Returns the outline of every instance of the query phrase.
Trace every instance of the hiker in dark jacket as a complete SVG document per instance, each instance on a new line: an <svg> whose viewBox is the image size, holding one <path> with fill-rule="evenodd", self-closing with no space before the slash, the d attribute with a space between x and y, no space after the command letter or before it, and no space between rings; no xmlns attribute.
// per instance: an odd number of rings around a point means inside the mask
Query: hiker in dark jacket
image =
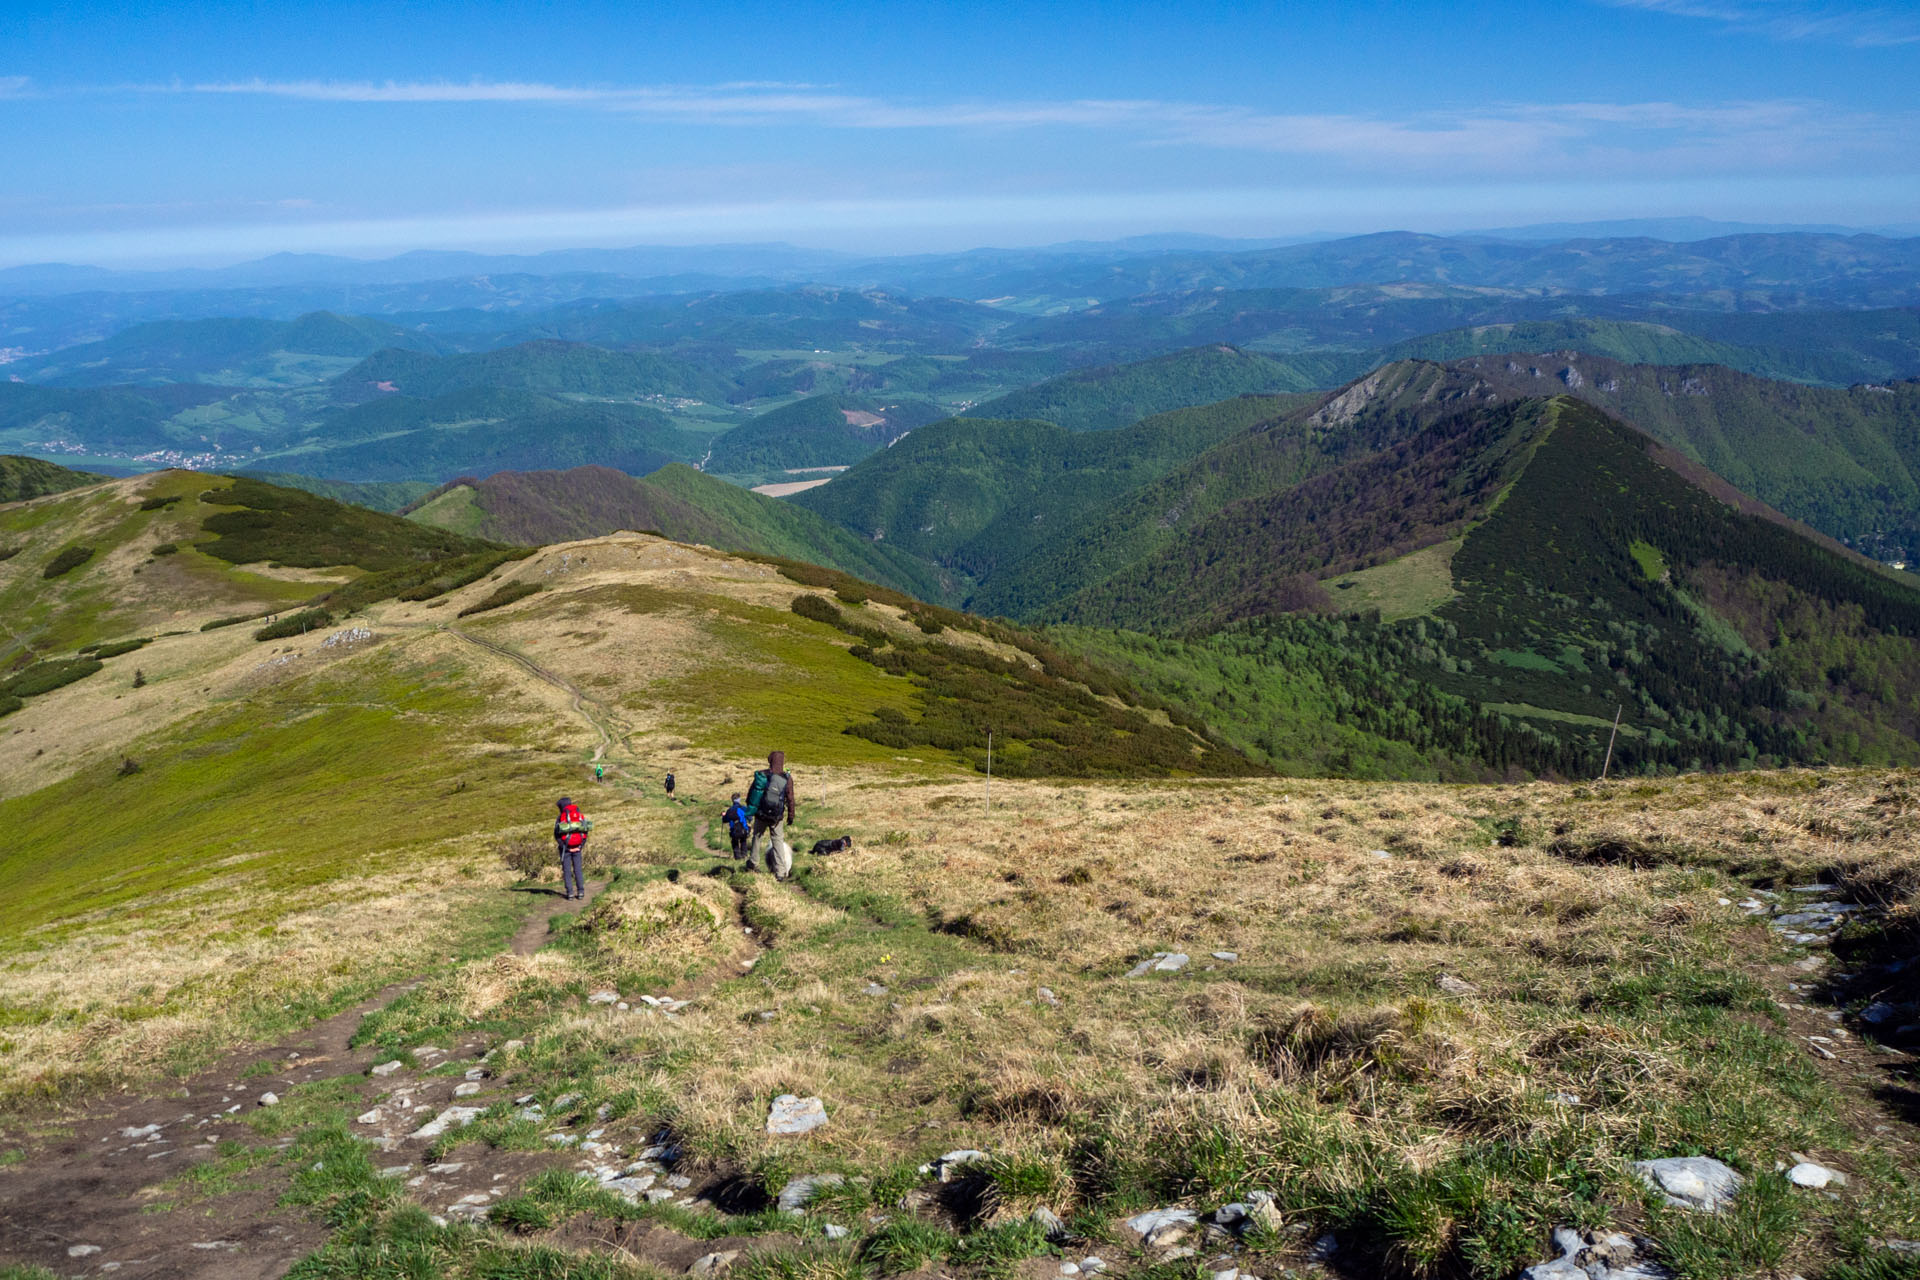
<svg viewBox="0 0 1920 1280"><path fill-rule="evenodd" d="M563 877L563 897L569 900L584 899L583 857L584 849L592 825L570 798L563 796L557 802L558 812L554 828L554 835Z"/></svg>
<svg viewBox="0 0 1920 1280"><path fill-rule="evenodd" d="M751 816L743 805L741 793L732 793L730 806L725 812L723 819L730 838L733 858L738 861L746 857L751 835Z"/></svg>
<svg viewBox="0 0 1920 1280"><path fill-rule="evenodd" d="M786 771L784 751L775 750L768 755L768 768L756 772L748 797L748 807L753 817L751 840L747 856L746 869L751 872L760 870L760 842L763 835L767 837L767 862L777 879L790 879L792 866L792 852L785 839L785 828L795 819L797 802L792 775Z"/></svg>

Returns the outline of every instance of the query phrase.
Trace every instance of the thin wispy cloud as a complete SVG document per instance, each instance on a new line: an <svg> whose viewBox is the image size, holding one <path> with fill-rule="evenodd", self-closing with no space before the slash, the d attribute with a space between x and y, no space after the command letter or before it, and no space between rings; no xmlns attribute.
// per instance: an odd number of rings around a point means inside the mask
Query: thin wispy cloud
<svg viewBox="0 0 1920 1280"><path fill-rule="evenodd" d="M0 76L0 99L28 97L32 91L32 83L29 77L20 75Z"/></svg>
<svg viewBox="0 0 1920 1280"><path fill-rule="evenodd" d="M1609 7L1638 10L1719 23L1732 29L1784 41L1812 41L1842 44L1862 48L1903 46L1920 43L1920 20L1911 9L1837 4L1810 4L1796 0L1598 0Z"/></svg>
<svg viewBox="0 0 1920 1280"><path fill-rule="evenodd" d="M1457 174L1711 170L1725 173L1758 164L1831 165L1843 158L1898 153L1912 122L1832 110L1817 102L1782 100L1693 105L1663 101L1494 104L1471 112L1431 112L1398 117L1323 113L1273 113L1232 105L1139 99L914 102L851 94L811 85L739 82L710 86L572 86L520 81L373 82L253 79L163 87L165 92L264 96L343 104L492 104L602 110L687 123L748 126L785 120L850 130L965 129L984 130L1083 129L1115 132L1148 147L1180 146L1298 156L1350 171L1423 169ZM1683 0L1619 0L1623 3L1668 4Z"/></svg>

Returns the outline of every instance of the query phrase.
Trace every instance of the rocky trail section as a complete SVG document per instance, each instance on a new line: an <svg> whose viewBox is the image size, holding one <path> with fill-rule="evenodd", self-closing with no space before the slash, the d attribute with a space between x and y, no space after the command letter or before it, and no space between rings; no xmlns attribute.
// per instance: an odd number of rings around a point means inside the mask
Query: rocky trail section
<svg viewBox="0 0 1920 1280"><path fill-rule="evenodd" d="M477 1040L418 1056L423 1071L402 1077L350 1043L365 1018L416 987L406 981L278 1043L239 1050L185 1083L147 1096L109 1098L66 1120L63 1137L44 1145L27 1145L24 1159L0 1171L0 1262L36 1263L63 1275L113 1275L169 1280L177 1276L241 1280L278 1276L326 1240L322 1224L278 1206L287 1179L280 1169L220 1197L210 1210L175 1190L189 1173L221 1161L234 1144L254 1145L258 1136L246 1119L302 1086L359 1078L361 1092L389 1091L382 1114L418 1116L436 1116L453 1104L477 1069L485 1079L487 1050ZM456 1200L475 1193L452 1179L461 1169L415 1166L420 1153L396 1150L392 1175L414 1179L422 1193ZM554 895L532 910L509 946L518 955L536 950L552 919L570 905ZM270 1154L282 1157L295 1143L291 1131L268 1143ZM443 1069L464 1060L474 1063L457 1074ZM170 1213L158 1207L181 1200Z"/></svg>

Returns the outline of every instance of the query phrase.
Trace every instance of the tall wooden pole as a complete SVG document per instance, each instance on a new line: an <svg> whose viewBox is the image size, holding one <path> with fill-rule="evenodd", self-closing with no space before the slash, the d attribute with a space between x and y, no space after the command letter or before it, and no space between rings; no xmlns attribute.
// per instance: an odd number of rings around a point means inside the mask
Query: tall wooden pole
<svg viewBox="0 0 1920 1280"><path fill-rule="evenodd" d="M1606 781L1610 767L1611 756L1613 752L1624 704L1618 704L1615 718L1609 740L1600 781Z"/></svg>

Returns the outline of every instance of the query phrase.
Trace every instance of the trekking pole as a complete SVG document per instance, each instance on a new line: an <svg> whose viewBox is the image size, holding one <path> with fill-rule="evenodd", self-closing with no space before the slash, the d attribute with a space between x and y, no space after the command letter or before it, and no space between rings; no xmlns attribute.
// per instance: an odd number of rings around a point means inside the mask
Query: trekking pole
<svg viewBox="0 0 1920 1280"><path fill-rule="evenodd" d="M1603 770L1599 780L1603 782L1607 780L1608 772L1623 709L1623 704L1618 704L1616 711L1616 715L1609 738L1608 746L1603 764Z"/></svg>
<svg viewBox="0 0 1920 1280"><path fill-rule="evenodd" d="M990 816L991 806L992 733L991 729L988 734L987 745L987 762L985 812Z"/></svg>

